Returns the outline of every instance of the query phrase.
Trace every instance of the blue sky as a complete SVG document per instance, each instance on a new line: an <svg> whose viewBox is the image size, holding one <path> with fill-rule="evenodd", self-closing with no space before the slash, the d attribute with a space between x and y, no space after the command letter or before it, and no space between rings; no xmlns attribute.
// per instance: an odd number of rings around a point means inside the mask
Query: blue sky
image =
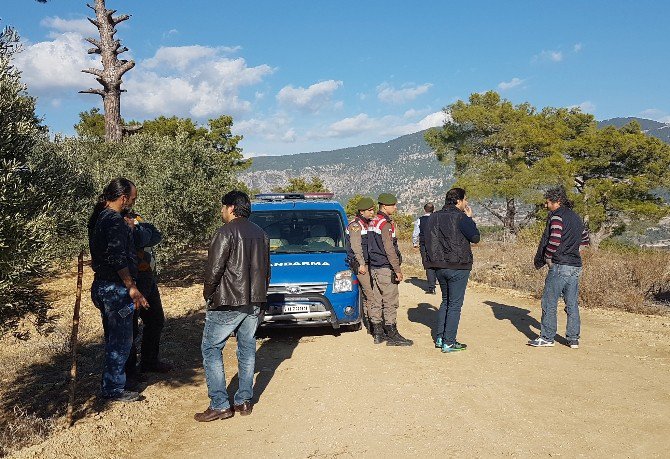
<svg viewBox="0 0 670 459"><path fill-rule="evenodd" d="M670 38L667 20L670 15L670 1L429 1L363 0L353 1L189 0L135 1L107 0L107 7L133 16L119 26L118 36L138 65L124 76L122 114L125 119L148 120L160 115L190 117L202 122L225 113L234 116L234 133L245 135L241 145L246 156L285 154L327 150L388 140L444 122L441 108L472 93L493 89L516 104L527 101L536 106L577 106L601 119L623 116L638 116L670 123ZM14 25L25 42L23 52L15 59L32 94L38 97L38 112L52 131L72 134L79 112L101 104L100 96L76 94L78 90L97 86L93 76L79 72L82 68L99 65L85 51L91 46L82 39L97 32L84 18L92 13L82 0L51 0L46 5L28 0L3 0L0 8L1 26Z"/></svg>

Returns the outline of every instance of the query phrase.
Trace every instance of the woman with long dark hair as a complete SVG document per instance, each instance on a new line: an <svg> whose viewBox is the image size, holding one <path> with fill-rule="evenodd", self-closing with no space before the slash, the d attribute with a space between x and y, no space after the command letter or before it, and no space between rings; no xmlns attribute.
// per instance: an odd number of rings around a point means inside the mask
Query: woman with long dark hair
<svg viewBox="0 0 670 459"><path fill-rule="evenodd" d="M100 394L106 399L122 401L135 401L140 399L139 393L125 390L126 379L125 366L131 349L133 333L133 312L140 307L148 307L147 301L137 288L135 281L137 274L137 264L132 229L123 217L132 208L137 196L136 186L127 178L116 178L107 185L98 199L88 223L89 241L94 279L91 289L91 294L94 305L101 311L105 340L105 361Z"/></svg>

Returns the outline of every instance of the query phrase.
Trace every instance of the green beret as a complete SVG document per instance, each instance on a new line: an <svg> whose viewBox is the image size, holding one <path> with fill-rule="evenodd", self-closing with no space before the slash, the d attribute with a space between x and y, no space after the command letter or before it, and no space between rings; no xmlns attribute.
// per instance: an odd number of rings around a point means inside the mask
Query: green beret
<svg viewBox="0 0 670 459"><path fill-rule="evenodd" d="M385 205L393 205L397 203L398 201L395 195L388 193L383 193L379 195L378 200L379 203Z"/></svg>
<svg viewBox="0 0 670 459"><path fill-rule="evenodd" d="M373 199L369 197L362 197L357 204L357 210L366 210L374 207L375 203Z"/></svg>

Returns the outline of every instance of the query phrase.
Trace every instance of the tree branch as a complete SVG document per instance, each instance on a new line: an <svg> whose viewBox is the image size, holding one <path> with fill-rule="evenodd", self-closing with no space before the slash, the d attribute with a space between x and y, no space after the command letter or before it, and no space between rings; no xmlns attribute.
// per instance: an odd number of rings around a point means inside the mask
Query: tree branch
<svg viewBox="0 0 670 459"><path fill-rule="evenodd" d="M491 208L492 204L493 204L491 200L487 203L489 204L485 203L480 204L488 211L492 214L502 222L504 223L505 220L503 216L499 213L495 211Z"/></svg>
<svg viewBox="0 0 670 459"><path fill-rule="evenodd" d="M128 14L124 14L115 18L111 18L112 23L115 25L127 20L132 16Z"/></svg>
<svg viewBox="0 0 670 459"><path fill-rule="evenodd" d="M97 28L99 27L99 21L95 20L97 19L88 18L89 17L85 18Z"/></svg>
<svg viewBox="0 0 670 459"><path fill-rule="evenodd" d="M85 38L85 42L86 41L99 48L102 48L102 45L100 41L92 38Z"/></svg>
<svg viewBox="0 0 670 459"><path fill-rule="evenodd" d="M94 11L96 11L94 6L93 6L88 3L86 3L86 6Z"/></svg>
<svg viewBox="0 0 670 459"><path fill-rule="evenodd" d="M135 66L135 62L131 60L132 61L122 61L121 60L122 64L118 69L118 74L119 78L123 76L124 74Z"/></svg>
<svg viewBox="0 0 670 459"><path fill-rule="evenodd" d="M88 68L90 69L86 69L80 70L84 73L86 73L94 75L100 78L103 78L104 75L102 70L97 69L93 68Z"/></svg>
<svg viewBox="0 0 670 459"><path fill-rule="evenodd" d="M102 98L105 95L103 90L99 89L89 88L91 89L77 91L80 93L83 93L96 94L101 96Z"/></svg>
<svg viewBox="0 0 670 459"><path fill-rule="evenodd" d="M101 54L101 50L98 48L89 48L87 52L89 54Z"/></svg>

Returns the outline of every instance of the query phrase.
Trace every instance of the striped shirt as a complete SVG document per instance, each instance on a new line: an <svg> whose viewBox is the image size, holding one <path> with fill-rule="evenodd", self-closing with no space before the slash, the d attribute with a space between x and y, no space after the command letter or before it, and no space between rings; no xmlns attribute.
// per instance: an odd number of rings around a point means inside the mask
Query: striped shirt
<svg viewBox="0 0 670 459"><path fill-rule="evenodd" d="M545 259L551 260L561 243L563 234L563 220L561 216L557 215L553 215L550 219L549 226L550 224L550 232L549 237L544 254ZM588 231L585 227L581 237L580 248L590 245L590 240Z"/></svg>

